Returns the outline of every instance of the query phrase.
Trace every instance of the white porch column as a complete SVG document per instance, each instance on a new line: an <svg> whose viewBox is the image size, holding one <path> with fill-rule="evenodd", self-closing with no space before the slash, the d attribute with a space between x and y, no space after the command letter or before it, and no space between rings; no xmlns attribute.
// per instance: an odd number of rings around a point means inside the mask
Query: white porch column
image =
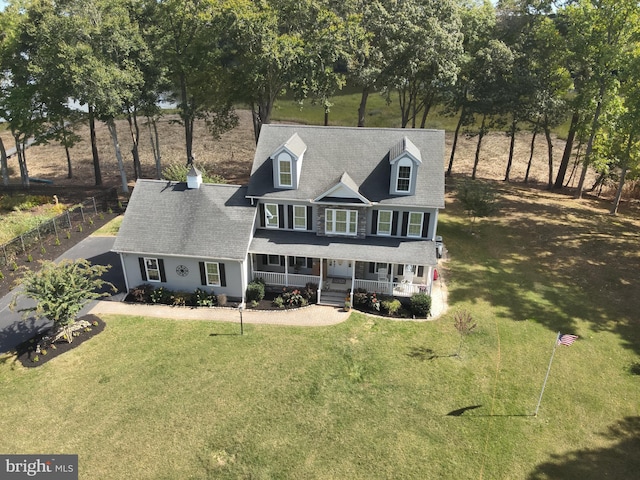
<svg viewBox="0 0 640 480"><path fill-rule="evenodd" d="M388 294L392 296L393 294L394 271L395 264L390 263L389 270L389 277Z"/></svg>
<svg viewBox="0 0 640 480"><path fill-rule="evenodd" d="M355 279L356 263L354 259L352 262L352 279L350 293L350 302L353 307L354 291L355 283Z"/></svg>
<svg viewBox="0 0 640 480"><path fill-rule="evenodd" d="M289 257L285 255L285 286L287 287L289 286L288 273L288 263L289 263L288 259Z"/></svg>
<svg viewBox="0 0 640 480"><path fill-rule="evenodd" d="M434 267L433 266L429 266L429 276L427 281L428 287L428 292L431 297L432 292L433 280Z"/></svg>
<svg viewBox="0 0 640 480"><path fill-rule="evenodd" d="M318 282L317 302L320 303L323 281L323 259L319 257L320 266L319 270L320 274L319 283Z"/></svg>
<svg viewBox="0 0 640 480"><path fill-rule="evenodd" d="M252 252L250 255L249 253L250 271L250 275L249 282L253 281L255 272L254 265L254 255Z"/></svg>

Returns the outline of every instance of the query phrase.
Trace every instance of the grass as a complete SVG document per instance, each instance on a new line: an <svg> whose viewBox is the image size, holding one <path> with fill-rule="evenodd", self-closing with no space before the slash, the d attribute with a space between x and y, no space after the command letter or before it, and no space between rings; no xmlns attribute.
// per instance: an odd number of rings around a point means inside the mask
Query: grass
<svg viewBox="0 0 640 480"><path fill-rule="evenodd" d="M92 236L116 236L118 232L122 222L124 216L120 215L107 223L92 233Z"/></svg>
<svg viewBox="0 0 640 480"><path fill-rule="evenodd" d="M106 317L107 330L80 347L36 369L23 369L6 358L0 366L1 431L0 450L6 453L78 453L81 479L135 478L139 479L404 478L570 479L635 478L638 468L640 337L637 286L640 257L637 247L638 216L610 217L593 201L570 202L543 192L502 186L499 216L480 220L470 234L468 220L452 200L440 218L440 229L451 257L443 271L449 287L450 311L433 322L389 321L354 313L345 324L317 328L245 325L245 336L237 336L238 325L220 322L171 321L133 317ZM538 418L533 416L556 334L558 330L581 336L572 347L558 347ZM464 340L460 357L450 356L458 349L459 337L453 325L454 312L468 309L479 327ZM479 407L455 417L446 414L472 405Z"/></svg>
<svg viewBox="0 0 640 480"><path fill-rule="evenodd" d="M19 194L14 195L0 195L0 244L7 242L14 238L35 228L40 224L60 214L66 207L63 205L56 205L49 203L50 199L48 197Z"/></svg>
<svg viewBox="0 0 640 480"><path fill-rule="evenodd" d="M277 100L272 115L274 120L282 122L290 122L314 125L324 125L324 107L309 100L302 103L285 98ZM368 96L365 126L372 127L397 128L401 127L400 111L397 94L391 95L391 101L387 102L386 97L379 93L373 93ZM357 117L361 96L359 92L354 93L352 89L348 89L331 99L333 105L330 110L329 117L329 124L341 126L357 126ZM446 115L441 106L436 106L428 115L425 127L431 129L441 129L450 132L455 132L459 116ZM552 131L565 140L569 128L570 120L568 119ZM524 130L532 129L528 124L524 123L519 127ZM499 132L505 131L507 127L496 127L492 129ZM477 130L481 122L478 118L474 126ZM419 126L422 114L417 121Z"/></svg>

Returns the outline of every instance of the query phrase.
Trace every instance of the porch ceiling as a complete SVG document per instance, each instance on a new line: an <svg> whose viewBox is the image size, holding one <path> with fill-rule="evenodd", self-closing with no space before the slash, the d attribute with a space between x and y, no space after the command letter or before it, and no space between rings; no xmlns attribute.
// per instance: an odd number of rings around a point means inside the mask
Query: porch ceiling
<svg viewBox="0 0 640 480"><path fill-rule="evenodd" d="M314 233L304 233L288 231L277 231L257 230L249 248L249 253L321 258L400 264L413 264L431 266L437 266L435 242L427 240L371 236L363 239L318 236Z"/></svg>

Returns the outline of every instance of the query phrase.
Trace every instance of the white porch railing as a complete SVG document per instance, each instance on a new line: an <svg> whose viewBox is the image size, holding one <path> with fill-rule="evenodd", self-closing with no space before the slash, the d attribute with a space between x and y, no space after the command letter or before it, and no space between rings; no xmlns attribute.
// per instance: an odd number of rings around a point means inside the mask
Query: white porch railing
<svg viewBox="0 0 640 480"><path fill-rule="evenodd" d="M374 292L385 295L389 295L405 297L409 297L417 293L428 293L428 289L426 285L422 284L416 284L405 282L395 282L391 283L382 281L378 281L355 279L355 287L356 289L360 288L365 289L369 292Z"/></svg>
<svg viewBox="0 0 640 480"><path fill-rule="evenodd" d="M393 282L393 283L382 281L355 279L354 284L355 289L359 288L385 295L389 295L405 297L409 297L417 293L428 293L427 285L404 282ZM253 279L262 278L267 285L284 286L303 286L309 283L315 283L321 286L321 281L320 276L296 274L289 274L273 272L259 271L253 271Z"/></svg>
<svg viewBox="0 0 640 480"><path fill-rule="evenodd" d="M320 284L320 277L312 275L292 274L288 274L275 272L259 271L253 271L253 279L262 278L267 285L286 286L304 286L308 283L313 283Z"/></svg>

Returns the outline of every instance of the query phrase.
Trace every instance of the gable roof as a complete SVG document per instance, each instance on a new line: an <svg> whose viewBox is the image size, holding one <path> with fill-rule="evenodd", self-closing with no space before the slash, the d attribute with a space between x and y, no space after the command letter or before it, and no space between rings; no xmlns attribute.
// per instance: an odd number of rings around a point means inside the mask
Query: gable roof
<svg viewBox="0 0 640 480"><path fill-rule="evenodd" d="M348 174L344 172L339 181L327 191L323 193L313 200L315 202L328 202L335 201L337 197L341 203L352 201L354 203L370 204L369 200L363 196L358 191L358 186Z"/></svg>
<svg viewBox="0 0 640 480"><path fill-rule="evenodd" d="M294 133L291 137L272 153L280 152L282 149L286 149L290 152L297 158L299 158L303 155L307 148L306 144L301 140L297 133Z"/></svg>
<svg viewBox="0 0 640 480"><path fill-rule="evenodd" d="M332 188L344 172L348 173L361 195L371 201L386 205L417 206L444 208L444 131L438 130L310 126L300 125L267 124L262 127L254 159L248 190L248 196L268 199L308 201L317 198ZM307 148L299 182L299 188L294 190L274 189L271 155L296 133ZM393 195L389 194L390 170L390 154L400 147L415 156L419 153L422 163L417 172L416 195Z"/></svg>
<svg viewBox="0 0 640 480"><path fill-rule="evenodd" d="M407 153L418 163L422 163L421 153L420 151L407 136L404 136L400 142L390 149L390 162L392 163L398 160L402 155Z"/></svg>
<svg viewBox="0 0 640 480"><path fill-rule="evenodd" d="M169 255L242 261L246 258L248 247L252 236L256 209L246 197L246 187L227 185L202 184L199 189L188 189L185 183L159 180L148 180L140 179L136 183L121 226L113 248L115 252L155 255Z"/></svg>

